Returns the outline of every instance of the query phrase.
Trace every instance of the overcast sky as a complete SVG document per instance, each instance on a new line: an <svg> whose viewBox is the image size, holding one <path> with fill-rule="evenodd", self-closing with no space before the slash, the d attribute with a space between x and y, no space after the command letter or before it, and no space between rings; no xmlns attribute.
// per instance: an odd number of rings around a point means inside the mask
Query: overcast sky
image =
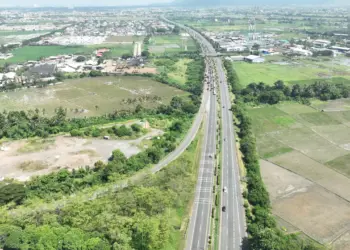
<svg viewBox="0 0 350 250"><path fill-rule="evenodd" d="M108 6L115 6L136 5L145 5L155 3L162 3L171 2L171 0L0 0L0 7L13 6Z"/></svg>

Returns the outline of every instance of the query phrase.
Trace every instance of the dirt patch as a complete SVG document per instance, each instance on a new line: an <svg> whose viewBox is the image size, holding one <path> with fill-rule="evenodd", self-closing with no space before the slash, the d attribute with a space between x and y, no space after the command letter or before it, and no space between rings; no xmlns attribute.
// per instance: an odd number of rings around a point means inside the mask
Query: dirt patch
<svg viewBox="0 0 350 250"><path fill-rule="evenodd" d="M272 205L274 214L289 223L296 228L298 228L307 235L322 243L331 243L345 233L350 229L350 203L322 187L300 176L271 163L261 160L261 170L263 179L271 196ZM349 244L348 238L345 238L341 244Z"/></svg>
<svg viewBox="0 0 350 250"><path fill-rule="evenodd" d="M142 137L135 140L111 140L78 138L65 136L59 136L55 138L50 138L50 146L45 148L41 147L30 147L31 151L18 153L18 151L30 145L37 145L38 143L33 140L22 140L3 143L0 147L5 150L0 151L0 178L13 178L22 181L28 180L32 176L46 174L63 168L72 169L87 166L93 166L94 163L99 160L106 162L110 156L113 150L119 149L128 157L136 154L141 151L138 145L146 138L161 135L163 131L152 129L151 132Z"/></svg>
<svg viewBox="0 0 350 250"><path fill-rule="evenodd" d="M48 164L43 161L23 161L25 162L21 162L18 166L19 169L23 171L30 172L40 171L41 170L46 169L48 168Z"/></svg>

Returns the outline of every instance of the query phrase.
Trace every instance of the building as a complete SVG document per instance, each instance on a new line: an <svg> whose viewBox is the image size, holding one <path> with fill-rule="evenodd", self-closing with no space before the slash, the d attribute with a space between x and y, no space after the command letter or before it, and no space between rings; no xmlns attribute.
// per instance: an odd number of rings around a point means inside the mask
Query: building
<svg viewBox="0 0 350 250"><path fill-rule="evenodd" d="M332 49L342 53L345 53L350 51L350 48L345 47L333 46L330 48Z"/></svg>
<svg viewBox="0 0 350 250"><path fill-rule="evenodd" d="M327 40L322 40L321 39L313 41L313 46L317 48L325 48L331 44L331 42Z"/></svg>
<svg viewBox="0 0 350 250"><path fill-rule="evenodd" d="M140 42L136 42L134 45L134 51L133 56L136 57L141 56L142 50L142 46L141 48L142 44Z"/></svg>
<svg viewBox="0 0 350 250"><path fill-rule="evenodd" d="M57 71L57 67L56 64L38 64L40 65L35 65L35 66L29 69L28 73L31 75L38 75L42 78L46 77L50 77L54 75Z"/></svg>
<svg viewBox="0 0 350 250"><path fill-rule="evenodd" d="M262 63L266 60L265 59L259 56L254 55L250 55L246 57L245 56L244 61L251 63Z"/></svg>
<svg viewBox="0 0 350 250"><path fill-rule="evenodd" d="M311 51L295 47L291 47L293 48L290 48L290 52L293 54L304 56L311 56L314 54Z"/></svg>

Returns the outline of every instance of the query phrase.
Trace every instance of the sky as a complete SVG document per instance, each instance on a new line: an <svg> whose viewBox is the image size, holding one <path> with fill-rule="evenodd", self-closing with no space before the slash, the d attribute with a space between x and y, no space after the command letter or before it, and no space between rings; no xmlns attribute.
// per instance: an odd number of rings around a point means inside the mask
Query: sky
<svg viewBox="0 0 350 250"><path fill-rule="evenodd" d="M171 2L171 0L0 0L0 7L23 6L27 7L40 6L122 6L129 5L127 6L134 5L146 5L154 3L164 3Z"/></svg>

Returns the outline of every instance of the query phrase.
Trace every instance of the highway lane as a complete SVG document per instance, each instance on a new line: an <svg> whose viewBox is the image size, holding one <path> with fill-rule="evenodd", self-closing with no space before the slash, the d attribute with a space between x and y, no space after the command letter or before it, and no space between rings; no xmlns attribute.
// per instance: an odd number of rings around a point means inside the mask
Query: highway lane
<svg viewBox="0 0 350 250"><path fill-rule="evenodd" d="M209 97L209 100L206 105L207 109L207 114L205 123L205 128L204 143L202 149L202 154L201 158L198 178L196 188L194 204L192 210L192 214L188 230L186 242L186 249L190 250L201 249L207 249L210 231L211 214L213 195L214 173L215 162L216 144L216 97L212 92ZM209 82L213 81L212 75L209 78Z"/></svg>
<svg viewBox="0 0 350 250"><path fill-rule="evenodd" d="M220 58L214 58L215 64L210 66L212 70L216 69L218 76L218 85L220 89L221 102L224 107L221 107L222 111L222 183L222 187L227 187L227 193L221 192L221 207L226 206L226 212L221 211L219 249L226 250L232 250L241 249L242 240L246 235L245 215L242 194L240 184L240 178L235 136L233 124L233 117L231 111L227 110L231 107L231 102L225 72ZM164 18L164 20L177 25L184 29L195 39L199 42L204 56L217 56L216 52L212 45L200 34L198 32L183 25L175 23ZM195 205L191 220L198 221L198 212L201 208ZM192 241L197 240L198 236L192 233L193 229L190 224L190 230L187 235L188 239L194 237ZM206 245L202 248L197 248L192 244L192 248L185 247L188 249L205 249ZM198 193L198 187L197 185L196 198ZM201 180L202 176L199 176L199 180Z"/></svg>
<svg viewBox="0 0 350 250"><path fill-rule="evenodd" d="M222 108L221 106L222 119L222 187L227 187L227 193L222 192L221 197L221 206L226 206L226 212L221 212L220 225L220 238L219 249L226 250L232 250L241 249L242 240L245 235L245 216L241 189L240 184L240 178L238 161L237 160L235 135L233 125L232 113L229 109L231 106L231 102L225 74L221 59L216 58L216 63L219 81Z"/></svg>

